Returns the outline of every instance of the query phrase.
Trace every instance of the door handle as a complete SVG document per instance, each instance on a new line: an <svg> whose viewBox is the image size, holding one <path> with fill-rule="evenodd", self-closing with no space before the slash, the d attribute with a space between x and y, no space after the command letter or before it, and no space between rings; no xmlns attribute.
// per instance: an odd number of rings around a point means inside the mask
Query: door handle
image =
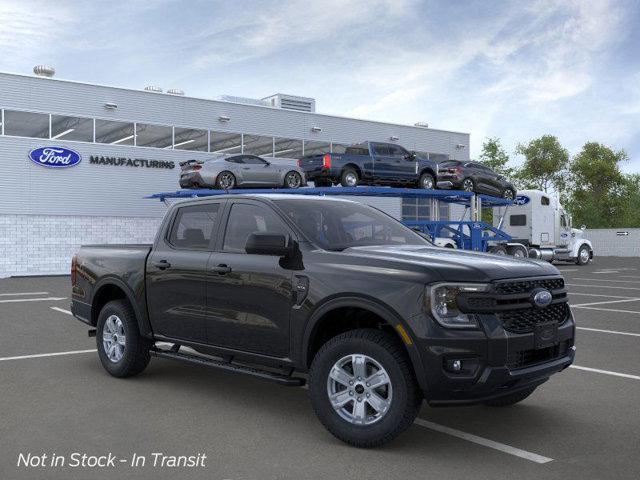
<svg viewBox="0 0 640 480"><path fill-rule="evenodd" d="M219 264L211 269L212 271L217 273L221 275L232 272L232 268L228 266L225 264Z"/></svg>
<svg viewBox="0 0 640 480"><path fill-rule="evenodd" d="M171 264L166 260L161 260L159 261L154 263L154 266L161 270L166 270L164 269L170 268Z"/></svg>
<svg viewBox="0 0 640 480"><path fill-rule="evenodd" d="M242 170L249 170L252 168L248 167L243 167Z"/></svg>

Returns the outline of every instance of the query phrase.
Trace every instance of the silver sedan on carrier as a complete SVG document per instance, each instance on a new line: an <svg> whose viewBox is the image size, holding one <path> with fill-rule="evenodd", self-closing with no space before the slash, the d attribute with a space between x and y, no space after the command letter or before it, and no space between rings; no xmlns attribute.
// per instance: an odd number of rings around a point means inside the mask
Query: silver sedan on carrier
<svg viewBox="0 0 640 480"><path fill-rule="evenodd" d="M181 168L180 183L180 188L215 188L227 190L239 187L253 187L298 188L306 185L304 171L299 167L294 159L271 158L267 159L255 155L245 154L235 154L233 155L221 155L208 160L191 160L180 163Z"/></svg>

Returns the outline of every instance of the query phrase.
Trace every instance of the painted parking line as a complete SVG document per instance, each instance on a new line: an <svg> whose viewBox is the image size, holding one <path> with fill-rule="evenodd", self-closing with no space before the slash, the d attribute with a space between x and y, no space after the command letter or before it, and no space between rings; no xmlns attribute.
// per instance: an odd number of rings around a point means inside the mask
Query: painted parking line
<svg viewBox="0 0 640 480"><path fill-rule="evenodd" d="M569 286L578 287L599 288L606 288L622 290L636 290L640 291L640 287L625 287L614 285L583 285L577 284L565 283L565 285Z"/></svg>
<svg viewBox="0 0 640 480"><path fill-rule="evenodd" d="M603 333L614 334L630 336L635 336L640 337L640 333L637 333L625 332L609 330L593 328L581 327L576 327L577 330L582 330Z"/></svg>
<svg viewBox="0 0 640 480"><path fill-rule="evenodd" d="M7 296L15 296L34 295L47 295L50 293L48 292L19 292L17 293L2 293L1 292L0 297Z"/></svg>
<svg viewBox="0 0 640 480"><path fill-rule="evenodd" d="M504 444L455 429L418 418L414 422L416 425L468 441L480 445L522 458L536 463L543 464L553 461L553 459Z"/></svg>
<svg viewBox="0 0 640 480"><path fill-rule="evenodd" d="M604 308L589 306L571 306L571 308L586 309L599 311L612 312L620 313L633 314L640 314L640 311L626 310L618 309Z"/></svg>
<svg viewBox="0 0 640 480"><path fill-rule="evenodd" d="M619 377L631 379L636 380L640 380L640 376L623 373L617 372L598 369L580 366L574 365L570 365L569 369L570 368L586 371L588 372L604 374Z"/></svg>
<svg viewBox="0 0 640 480"><path fill-rule="evenodd" d="M72 315L72 312L68 310L57 307L50 307L51 309L68 315Z"/></svg>
<svg viewBox="0 0 640 480"><path fill-rule="evenodd" d="M96 352L96 349L90 349L88 350L83 350L60 352L47 353L39 354L27 355L8 357L1 357L0 361L20 360L36 358L50 357L80 354Z"/></svg>
<svg viewBox="0 0 640 480"><path fill-rule="evenodd" d="M612 298L627 299L631 299L636 297L620 296L614 295L598 294L579 292L568 292L570 296L576 295L579 296L588 296L601 297Z"/></svg>
<svg viewBox="0 0 640 480"><path fill-rule="evenodd" d="M48 301L57 301L64 300L68 297L43 297L45 298L41 298L19 299L6 299L0 300L0 303L12 303L25 302Z"/></svg>
<svg viewBox="0 0 640 480"><path fill-rule="evenodd" d="M626 299L622 299L605 301L586 303L582 304L570 305L575 308L596 305L600 305L616 303L618 303L640 301L640 298L628 298Z"/></svg>

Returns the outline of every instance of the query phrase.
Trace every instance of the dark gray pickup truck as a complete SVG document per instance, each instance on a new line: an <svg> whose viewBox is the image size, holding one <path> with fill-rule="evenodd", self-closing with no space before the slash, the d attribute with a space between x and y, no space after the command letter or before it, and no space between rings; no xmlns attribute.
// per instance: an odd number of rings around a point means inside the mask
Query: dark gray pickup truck
<svg viewBox="0 0 640 480"><path fill-rule="evenodd" d="M355 446L370 447L386 443L408 427L417 415L423 399L432 406L483 404L505 406L520 402L555 373L567 368L574 359L574 325L562 276L550 263L438 248L384 213L356 202L321 197L270 195L224 195L174 204L167 213L153 245L117 245L83 246L72 261L72 312L96 337L100 362L111 375L125 377L142 373L153 355L267 379L289 386L302 386L308 379L312 404L323 425L338 438Z"/></svg>

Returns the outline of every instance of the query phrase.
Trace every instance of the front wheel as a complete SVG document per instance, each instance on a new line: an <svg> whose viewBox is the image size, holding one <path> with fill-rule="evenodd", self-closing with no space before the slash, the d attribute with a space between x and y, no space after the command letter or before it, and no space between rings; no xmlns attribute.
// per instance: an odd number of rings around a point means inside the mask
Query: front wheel
<svg viewBox="0 0 640 480"><path fill-rule="evenodd" d="M579 250L576 259L576 264L580 265L584 265L588 264L591 259L590 250L586 245L582 245Z"/></svg>
<svg viewBox="0 0 640 480"><path fill-rule="evenodd" d="M128 302L124 300L115 300L106 304L100 312L97 324L96 337L98 355L103 366L108 373L116 377L127 377L136 375L142 372L148 364L150 359L149 349L151 348L151 341L140 335L134 311Z"/></svg>
<svg viewBox="0 0 640 480"><path fill-rule="evenodd" d="M346 332L331 339L322 347L315 357L310 370L309 385L311 400L315 413L327 430L340 440L357 447L374 447L389 442L411 425L419 412L422 397L409 360L401 343L389 334L374 329L359 329Z"/></svg>
<svg viewBox="0 0 640 480"><path fill-rule="evenodd" d="M470 192L474 192L475 188L475 186L474 181L470 178L465 178L462 183L462 190L465 191Z"/></svg>
<svg viewBox="0 0 640 480"><path fill-rule="evenodd" d="M503 192L502 197L507 200L514 200L515 196L515 191L511 188L506 188Z"/></svg>
<svg viewBox="0 0 640 480"><path fill-rule="evenodd" d="M302 177L297 171L291 171L286 174L284 184L285 188L296 189L300 187L302 183Z"/></svg>
<svg viewBox="0 0 640 480"><path fill-rule="evenodd" d="M424 189L434 189L435 187L435 180L433 176L429 173L425 173L421 175L419 182L419 188Z"/></svg>

